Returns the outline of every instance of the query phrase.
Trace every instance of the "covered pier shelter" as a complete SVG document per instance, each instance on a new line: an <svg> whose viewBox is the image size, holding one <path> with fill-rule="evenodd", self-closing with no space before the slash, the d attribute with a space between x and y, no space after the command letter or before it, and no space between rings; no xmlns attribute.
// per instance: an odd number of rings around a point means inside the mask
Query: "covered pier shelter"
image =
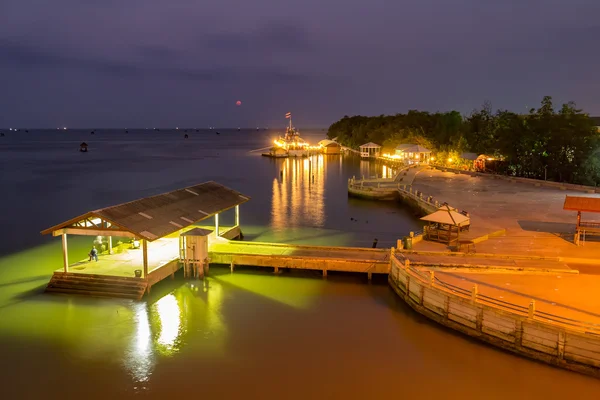
<svg viewBox="0 0 600 400"><path fill-rule="evenodd" d="M600 213L600 198L596 197L568 196L567 194L563 207L564 210L577 211L576 230L574 237L574 243L579 245L581 241L585 241L586 235L600 235L600 222L584 221L582 219L582 212L596 213Z"/></svg>
<svg viewBox="0 0 600 400"><path fill-rule="evenodd" d="M48 286L47 291L114 297L141 298L152 285L173 274L180 268L184 250L182 236L186 231L196 228L201 221L214 217L214 230L208 237L209 243L220 238L233 239L241 236L239 206L249 200L249 197L215 182L211 181L185 188L85 213L41 232L62 237L63 267L55 272ZM68 254L68 235L79 235L96 237L93 243L99 255L98 261L86 258L70 264ZM220 227L219 215L230 209L235 209L235 222L233 227ZM114 243L113 238L118 238L118 244Z"/></svg>

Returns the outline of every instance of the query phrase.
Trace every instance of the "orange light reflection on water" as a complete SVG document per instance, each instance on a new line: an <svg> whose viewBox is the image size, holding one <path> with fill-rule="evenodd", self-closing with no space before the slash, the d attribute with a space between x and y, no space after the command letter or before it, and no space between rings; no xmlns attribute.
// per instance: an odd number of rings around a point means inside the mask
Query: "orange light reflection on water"
<svg viewBox="0 0 600 400"><path fill-rule="evenodd" d="M324 172L324 160L323 155L315 155L305 159L288 158L283 162L280 177L273 180L272 191L271 224L276 229L281 229L292 226L299 226L301 220L309 222L311 226L318 227L324 226L326 217L324 201L326 176Z"/></svg>

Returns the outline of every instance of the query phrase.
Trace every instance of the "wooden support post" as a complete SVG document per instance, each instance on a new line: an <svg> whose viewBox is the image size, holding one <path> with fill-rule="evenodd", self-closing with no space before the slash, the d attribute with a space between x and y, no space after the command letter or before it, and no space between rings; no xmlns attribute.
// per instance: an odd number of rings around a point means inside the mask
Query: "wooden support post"
<svg viewBox="0 0 600 400"><path fill-rule="evenodd" d="M235 226L240 226L240 212L239 205L236 205L235 208Z"/></svg>
<svg viewBox="0 0 600 400"><path fill-rule="evenodd" d="M112 236L108 236L108 248L109 254L113 254L113 247L112 240Z"/></svg>
<svg viewBox="0 0 600 400"><path fill-rule="evenodd" d="M63 269L65 273L67 273L69 264L68 261L68 255L67 238L67 234L63 232L62 236L62 240L63 260Z"/></svg>
<svg viewBox="0 0 600 400"><path fill-rule="evenodd" d="M148 260L147 245L147 241L146 239L142 239L142 243L143 261L143 275L144 279L148 279Z"/></svg>
<svg viewBox="0 0 600 400"><path fill-rule="evenodd" d="M368 280L371 281L372 279L372 272L368 272L367 274L368 276Z"/></svg>
<svg viewBox="0 0 600 400"><path fill-rule="evenodd" d="M180 259L184 259L185 258L184 251L184 243L183 236L180 235L178 238L179 248L179 257Z"/></svg>
<svg viewBox="0 0 600 400"><path fill-rule="evenodd" d="M274 267L274 273L277 274L279 273L279 267Z"/></svg>
<svg viewBox="0 0 600 400"><path fill-rule="evenodd" d="M471 299L472 303L476 303L477 302L478 292L478 286L479 285L475 284L472 289L471 295Z"/></svg>
<svg viewBox="0 0 600 400"><path fill-rule="evenodd" d="M531 300L529 307L529 315L528 315L530 319L533 319L535 315L535 300Z"/></svg>
<svg viewBox="0 0 600 400"><path fill-rule="evenodd" d="M559 360L563 360L564 358L565 346L566 340L565 336L565 332L561 331L559 331L558 336L557 351Z"/></svg>
<svg viewBox="0 0 600 400"><path fill-rule="evenodd" d="M324 278L328 277L327 276L327 270L325 269L323 269L322 272Z"/></svg>
<svg viewBox="0 0 600 400"><path fill-rule="evenodd" d="M219 227L219 215L218 213L214 215L215 225L215 237L219 237L220 236Z"/></svg>
<svg viewBox="0 0 600 400"><path fill-rule="evenodd" d="M232 261L230 264L230 272L233 273L234 271L234 264Z"/></svg>

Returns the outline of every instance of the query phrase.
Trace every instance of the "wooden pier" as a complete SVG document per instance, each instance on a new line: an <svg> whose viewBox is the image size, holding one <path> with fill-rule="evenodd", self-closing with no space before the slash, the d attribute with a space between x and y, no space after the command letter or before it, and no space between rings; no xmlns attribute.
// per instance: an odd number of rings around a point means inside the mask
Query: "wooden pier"
<svg viewBox="0 0 600 400"><path fill-rule="evenodd" d="M42 231L42 233L62 237L63 267L55 272L46 291L106 297L122 297L138 299L156 283L174 274L182 265L181 261L185 251L182 247L181 235L207 218L214 217L214 230L211 234L215 242L241 237L239 206L250 199L247 197L213 181L89 212ZM67 242L69 235L80 235L94 237L92 251L99 255L70 264ZM235 225L226 229L220 225L219 214L231 209L235 209ZM125 241L114 246L113 237Z"/></svg>
<svg viewBox="0 0 600 400"><path fill-rule="evenodd" d="M232 272L236 266L249 266L273 268L276 273L282 268L317 270L322 272L325 277L328 271L358 272L367 274L369 279L375 274L388 274L390 266L390 249L355 248L347 247L312 246L253 242L230 241L212 244L209 249L210 263L230 265Z"/></svg>

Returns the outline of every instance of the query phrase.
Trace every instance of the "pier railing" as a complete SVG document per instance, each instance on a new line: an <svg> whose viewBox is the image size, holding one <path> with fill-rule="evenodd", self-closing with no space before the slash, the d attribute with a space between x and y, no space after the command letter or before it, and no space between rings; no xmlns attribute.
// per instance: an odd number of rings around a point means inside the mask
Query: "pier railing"
<svg viewBox="0 0 600 400"><path fill-rule="evenodd" d="M544 322L550 322L558 324L563 324L570 327L577 327L585 332L600 335L600 323L596 323L569 318L555 314L544 312L536 309L535 304L535 300L531 299L528 307L521 305L505 301L479 293L479 285L475 284L471 290L466 289L445 281L434 273L434 271L427 271L421 268L416 268L411 265L409 260L402 253L394 252L391 258L392 262L392 267L391 276L394 276L393 267L403 268L406 273L433 287L448 291L453 294L465 298L473 300L478 303L512 312Z"/></svg>
<svg viewBox="0 0 600 400"><path fill-rule="evenodd" d="M415 310L442 324L503 348L543 361L570 369L600 377L600 324L579 320L537 310L535 300L531 300L528 306L508 302L479 293L478 284L469 290L441 279L432 271L414 268L403 254L392 250L389 280L392 288Z"/></svg>

